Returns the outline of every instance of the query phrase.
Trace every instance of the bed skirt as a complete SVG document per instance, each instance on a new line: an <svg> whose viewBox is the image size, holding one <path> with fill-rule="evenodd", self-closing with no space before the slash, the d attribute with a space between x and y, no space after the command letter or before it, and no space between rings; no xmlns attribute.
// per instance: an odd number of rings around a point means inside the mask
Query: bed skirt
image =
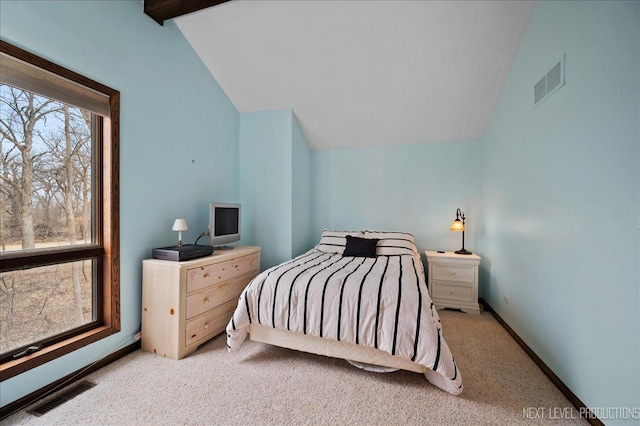
<svg viewBox="0 0 640 426"><path fill-rule="evenodd" d="M380 372L400 369L424 374L428 381L440 389L455 395L460 394L460 389L453 386L451 382L444 380L443 376L424 366L374 348L366 347L349 342L326 339L311 335L305 335L298 332L288 331L254 323L249 326L249 335L251 340L272 345L320 355L352 361L355 366L369 371ZM377 369L378 365L387 369ZM367 368L368 364L372 368Z"/></svg>

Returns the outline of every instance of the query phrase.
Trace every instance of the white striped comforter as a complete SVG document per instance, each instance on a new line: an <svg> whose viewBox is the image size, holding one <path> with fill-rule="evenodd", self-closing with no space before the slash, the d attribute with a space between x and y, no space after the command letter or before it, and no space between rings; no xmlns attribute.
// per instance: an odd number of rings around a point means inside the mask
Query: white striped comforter
<svg viewBox="0 0 640 426"><path fill-rule="evenodd" d="M249 324L255 323L325 338L345 341L378 349L425 366L437 373L426 374L427 378L437 386L453 394L462 392L462 378L442 334L440 321L434 305L429 298L419 255L379 255L375 258L345 257L338 253L328 253L315 248L296 258L262 272L248 285L241 295L238 306L227 328L227 344L231 352L239 348L247 336Z"/></svg>

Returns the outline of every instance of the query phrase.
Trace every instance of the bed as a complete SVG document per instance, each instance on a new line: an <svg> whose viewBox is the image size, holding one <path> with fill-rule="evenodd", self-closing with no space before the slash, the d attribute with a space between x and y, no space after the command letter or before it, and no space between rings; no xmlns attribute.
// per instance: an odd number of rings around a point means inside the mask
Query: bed
<svg viewBox="0 0 640 426"><path fill-rule="evenodd" d="M273 345L344 359L357 367L372 371L382 372L400 369L423 373L429 382L450 394L457 395L463 391L462 377L442 333L442 326L435 307L429 297L422 263L412 234L402 232L358 231L353 232L324 230L318 244L306 253L264 271L251 281L241 294L238 305L227 327L227 344L229 351L238 350L246 338Z"/></svg>

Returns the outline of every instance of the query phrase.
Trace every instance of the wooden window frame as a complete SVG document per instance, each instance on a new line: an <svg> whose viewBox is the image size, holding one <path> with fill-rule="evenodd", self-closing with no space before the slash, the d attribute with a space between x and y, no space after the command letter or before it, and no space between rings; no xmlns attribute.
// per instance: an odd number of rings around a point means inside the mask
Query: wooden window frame
<svg viewBox="0 0 640 426"><path fill-rule="evenodd" d="M46 265L72 260L97 259L98 276L99 281L96 287L99 293L97 321L85 327L79 327L68 333L64 333L53 339L39 351L27 356L0 364L0 382L8 379L119 332L121 328L120 299L119 182L119 127L120 93L117 91L22 49L0 40L0 53L8 57L21 61L34 69L44 71L41 75L47 78L47 72L57 79L57 83L49 83L55 91L68 86L70 92L74 92L74 86L89 89L103 97L104 109L108 109L108 116L101 119L93 129L96 133L96 150L94 156L97 194L92 194L96 203L96 210L93 215L96 225L96 245L49 250L37 250L26 252L12 252L0 253L0 272Z"/></svg>

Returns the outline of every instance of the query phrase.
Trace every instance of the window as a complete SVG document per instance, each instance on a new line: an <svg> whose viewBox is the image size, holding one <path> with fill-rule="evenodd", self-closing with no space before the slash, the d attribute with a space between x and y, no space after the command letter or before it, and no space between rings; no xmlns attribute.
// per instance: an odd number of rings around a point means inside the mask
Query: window
<svg viewBox="0 0 640 426"><path fill-rule="evenodd" d="M119 284L119 92L0 40L0 381L9 378L119 331L120 327Z"/></svg>

